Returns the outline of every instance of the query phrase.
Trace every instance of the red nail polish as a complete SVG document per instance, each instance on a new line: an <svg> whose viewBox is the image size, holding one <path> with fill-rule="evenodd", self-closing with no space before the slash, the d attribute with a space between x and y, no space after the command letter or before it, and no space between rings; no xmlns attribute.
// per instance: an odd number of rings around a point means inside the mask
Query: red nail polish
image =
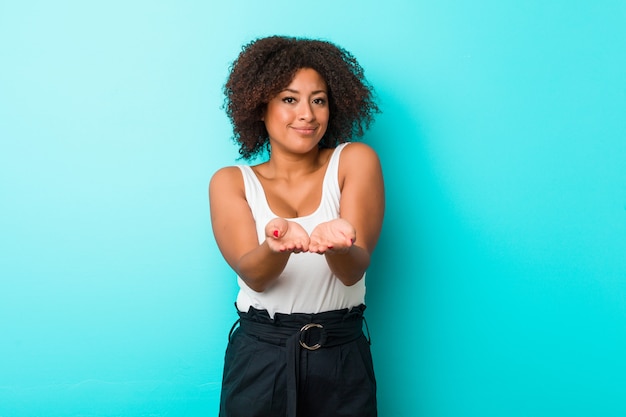
<svg viewBox="0 0 626 417"><path fill-rule="evenodd" d="M279 231L277 230L276 229L273 233L274 237L278 238L279 234Z"/></svg>

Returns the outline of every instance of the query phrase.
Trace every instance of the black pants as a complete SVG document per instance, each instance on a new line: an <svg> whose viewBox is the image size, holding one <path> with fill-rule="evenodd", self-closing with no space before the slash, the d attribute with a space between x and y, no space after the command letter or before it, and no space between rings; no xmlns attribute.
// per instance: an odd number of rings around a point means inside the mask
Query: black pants
<svg viewBox="0 0 626 417"><path fill-rule="evenodd" d="M356 325L362 323L363 306L356 308L310 315L300 314L284 315L276 314L275 319L270 319L266 311L252 309L247 313L240 313L241 326L232 333L226 353L219 417L281 417L291 415L297 410L297 417L377 417L376 396L376 384L368 341L359 326L358 333L329 330L328 337L307 334L305 339L300 332L302 324L319 323L329 329L345 326L354 329ZM304 341L305 346L313 347L321 341L319 349L309 350L298 345L290 348L287 334L295 334L299 341ZM294 370L288 368L296 366L296 379L291 376ZM289 356L296 354L295 365ZM255 326L260 323L262 332ZM297 398L295 404L290 395ZM310 334L318 330L313 328Z"/></svg>

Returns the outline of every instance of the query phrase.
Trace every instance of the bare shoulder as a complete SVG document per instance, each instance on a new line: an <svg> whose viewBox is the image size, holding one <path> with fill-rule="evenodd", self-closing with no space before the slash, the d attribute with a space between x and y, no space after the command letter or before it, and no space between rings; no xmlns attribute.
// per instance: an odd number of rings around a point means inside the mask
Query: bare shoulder
<svg viewBox="0 0 626 417"><path fill-rule="evenodd" d="M215 197L227 194L230 195L238 193L243 193L244 189L243 177L240 168L236 166L229 166L220 169L214 173L210 181L209 188L209 195Z"/></svg>
<svg viewBox="0 0 626 417"><path fill-rule="evenodd" d="M220 186L225 183L231 185L235 182L240 182L241 184L243 180L240 168L236 166L229 166L218 169L213 175L210 181L210 187L216 186Z"/></svg>
<svg viewBox="0 0 626 417"><path fill-rule="evenodd" d="M355 172L363 172L363 170L369 170L380 171L380 161L378 155L372 147L364 143L358 142L352 142L343 149L340 158L340 175Z"/></svg>

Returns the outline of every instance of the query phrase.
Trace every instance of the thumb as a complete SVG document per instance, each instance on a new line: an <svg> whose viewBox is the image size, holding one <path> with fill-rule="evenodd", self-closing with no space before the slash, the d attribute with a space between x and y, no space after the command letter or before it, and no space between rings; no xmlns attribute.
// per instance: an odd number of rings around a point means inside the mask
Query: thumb
<svg viewBox="0 0 626 417"><path fill-rule="evenodd" d="M267 225L265 229L265 233L268 238L278 239L284 236L288 228L287 223L284 219L277 218L270 221Z"/></svg>

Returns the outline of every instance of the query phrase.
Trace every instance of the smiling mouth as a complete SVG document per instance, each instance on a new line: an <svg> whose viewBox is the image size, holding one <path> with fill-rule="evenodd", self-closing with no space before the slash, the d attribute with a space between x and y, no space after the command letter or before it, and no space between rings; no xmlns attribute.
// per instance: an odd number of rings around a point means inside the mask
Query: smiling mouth
<svg viewBox="0 0 626 417"><path fill-rule="evenodd" d="M305 134L311 134L315 132L316 128L317 127L293 127L294 130L300 133Z"/></svg>

